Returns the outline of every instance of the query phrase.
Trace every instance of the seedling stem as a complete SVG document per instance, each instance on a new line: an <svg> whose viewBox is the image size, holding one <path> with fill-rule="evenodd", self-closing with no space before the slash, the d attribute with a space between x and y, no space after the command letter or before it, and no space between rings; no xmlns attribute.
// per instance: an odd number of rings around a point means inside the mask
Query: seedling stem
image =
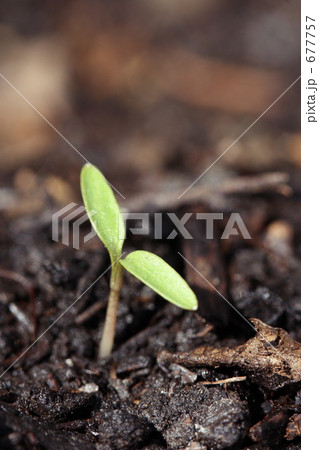
<svg viewBox="0 0 319 450"><path fill-rule="evenodd" d="M102 339L100 344L99 353L99 358L104 359L110 355L112 351L114 340L116 324L117 316L117 312L120 293L122 287L123 281L124 268L119 262L115 262L112 267L111 277L110 284L110 291L105 323L103 331Z"/></svg>

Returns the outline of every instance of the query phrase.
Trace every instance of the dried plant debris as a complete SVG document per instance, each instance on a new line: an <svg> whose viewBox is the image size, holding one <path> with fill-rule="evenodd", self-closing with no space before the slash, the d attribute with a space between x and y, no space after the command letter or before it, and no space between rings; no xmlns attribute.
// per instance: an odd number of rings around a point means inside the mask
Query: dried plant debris
<svg viewBox="0 0 319 450"><path fill-rule="evenodd" d="M238 368L243 374L247 374L251 381L263 387L267 390L274 391L300 382L300 359L301 351L300 344L292 339L287 332L279 328L274 328L265 324L257 319L250 319L257 332L253 338L248 340L245 344L230 348L200 347L193 351L181 353L171 354L166 351L161 352L157 360L161 366L167 363L176 363L189 367L200 366Z"/></svg>
<svg viewBox="0 0 319 450"><path fill-rule="evenodd" d="M290 441L301 435L301 414L295 413L289 420L286 430L285 438L289 441Z"/></svg>

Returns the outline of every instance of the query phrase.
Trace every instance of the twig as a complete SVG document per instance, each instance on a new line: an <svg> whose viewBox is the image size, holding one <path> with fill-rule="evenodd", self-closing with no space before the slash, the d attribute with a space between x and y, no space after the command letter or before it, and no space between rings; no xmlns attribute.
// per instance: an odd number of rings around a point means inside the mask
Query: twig
<svg viewBox="0 0 319 450"><path fill-rule="evenodd" d="M107 303L106 300L101 300L96 302L75 318L75 324L80 325L86 322L92 318L96 314L103 309L104 309Z"/></svg>
<svg viewBox="0 0 319 450"><path fill-rule="evenodd" d="M237 377L233 377L221 380L213 381L204 381L200 382L201 384L210 385L217 385L226 384L230 383L235 382L245 381L247 377L245 376L239 376Z"/></svg>

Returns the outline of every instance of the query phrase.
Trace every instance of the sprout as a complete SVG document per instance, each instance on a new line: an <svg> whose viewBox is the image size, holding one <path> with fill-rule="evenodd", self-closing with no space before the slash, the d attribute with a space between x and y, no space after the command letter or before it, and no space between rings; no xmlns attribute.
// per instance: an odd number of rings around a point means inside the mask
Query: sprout
<svg viewBox="0 0 319 450"><path fill-rule="evenodd" d="M191 310L196 310L198 306L197 298L185 280L169 265L161 257L146 251L135 251L129 254L125 259L121 259L125 233L125 226L121 212L112 190L102 173L94 166L87 164L83 167L81 174L81 189L84 202L90 220L97 234L108 250L112 264L109 299L105 323L99 351L99 358L106 358L111 353L113 346L119 297L123 281L123 273L125 269L152 289L166 300L184 309Z"/></svg>

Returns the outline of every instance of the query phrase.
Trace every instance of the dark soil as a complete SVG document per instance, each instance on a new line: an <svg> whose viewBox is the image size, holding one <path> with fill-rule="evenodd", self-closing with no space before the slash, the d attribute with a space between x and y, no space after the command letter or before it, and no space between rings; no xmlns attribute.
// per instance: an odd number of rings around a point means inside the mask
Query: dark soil
<svg viewBox="0 0 319 450"><path fill-rule="evenodd" d="M97 361L97 350L104 320L109 275L102 278L55 323L57 319L109 265L106 251L96 238L77 251L51 240L50 209L36 216L22 215L13 221L3 217L1 224L1 271L1 329L0 346L2 371L10 366L38 335L54 324L0 380L0 449L115 449L138 448L239 449L300 448L300 387L298 370L300 329L299 232L299 207L298 190L292 190L290 197L274 192L220 195L221 203L230 210L235 207L248 220L253 239L245 241L235 236L229 240L203 241L196 220L188 225L195 240L156 241L148 237L129 236L125 249L142 248L156 252L184 274L198 294L200 305L199 313L183 311L165 302L131 276L126 275L119 308L115 350L110 359L102 363ZM261 319L251 322L272 343L272 348L217 294L184 263L177 251L185 255L245 317ZM216 211L211 204L201 200L200 211ZM196 212L199 207L187 205Z"/></svg>
<svg viewBox="0 0 319 450"><path fill-rule="evenodd" d="M300 188L299 184L300 144L300 84L287 89L300 73L300 2L212 1L207 0L179 2L142 0L10 1L2 0L0 36L1 71L74 147L70 147L2 78L0 86L0 388L0 449L30 450L135 449L207 449L300 449ZM163 240L154 240L153 236L128 236L124 250L143 249L153 251L174 266L189 282L199 298L198 312L185 312L165 302L127 273L120 301L114 353L106 362L96 360L109 292L109 272L88 289L109 265L107 252L96 238L76 250L51 240L51 215L71 202L80 203L79 174L84 161L75 148L100 170L128 198L120 204L132 212L224 213L224 220L216 221L213 240L205 240L205 221L190 219L186 225L194 240L165 239L173 229L168 218L163 225ZM241 235L220 240L231 212L239 212L253 239L245 241ZM214 166L179 200L180 194L215 160ZM179 254L183 255L207 280L206 282ZM226 300L244 316L238 315ZM235 144L221 159L228 146Z"/></svg>

